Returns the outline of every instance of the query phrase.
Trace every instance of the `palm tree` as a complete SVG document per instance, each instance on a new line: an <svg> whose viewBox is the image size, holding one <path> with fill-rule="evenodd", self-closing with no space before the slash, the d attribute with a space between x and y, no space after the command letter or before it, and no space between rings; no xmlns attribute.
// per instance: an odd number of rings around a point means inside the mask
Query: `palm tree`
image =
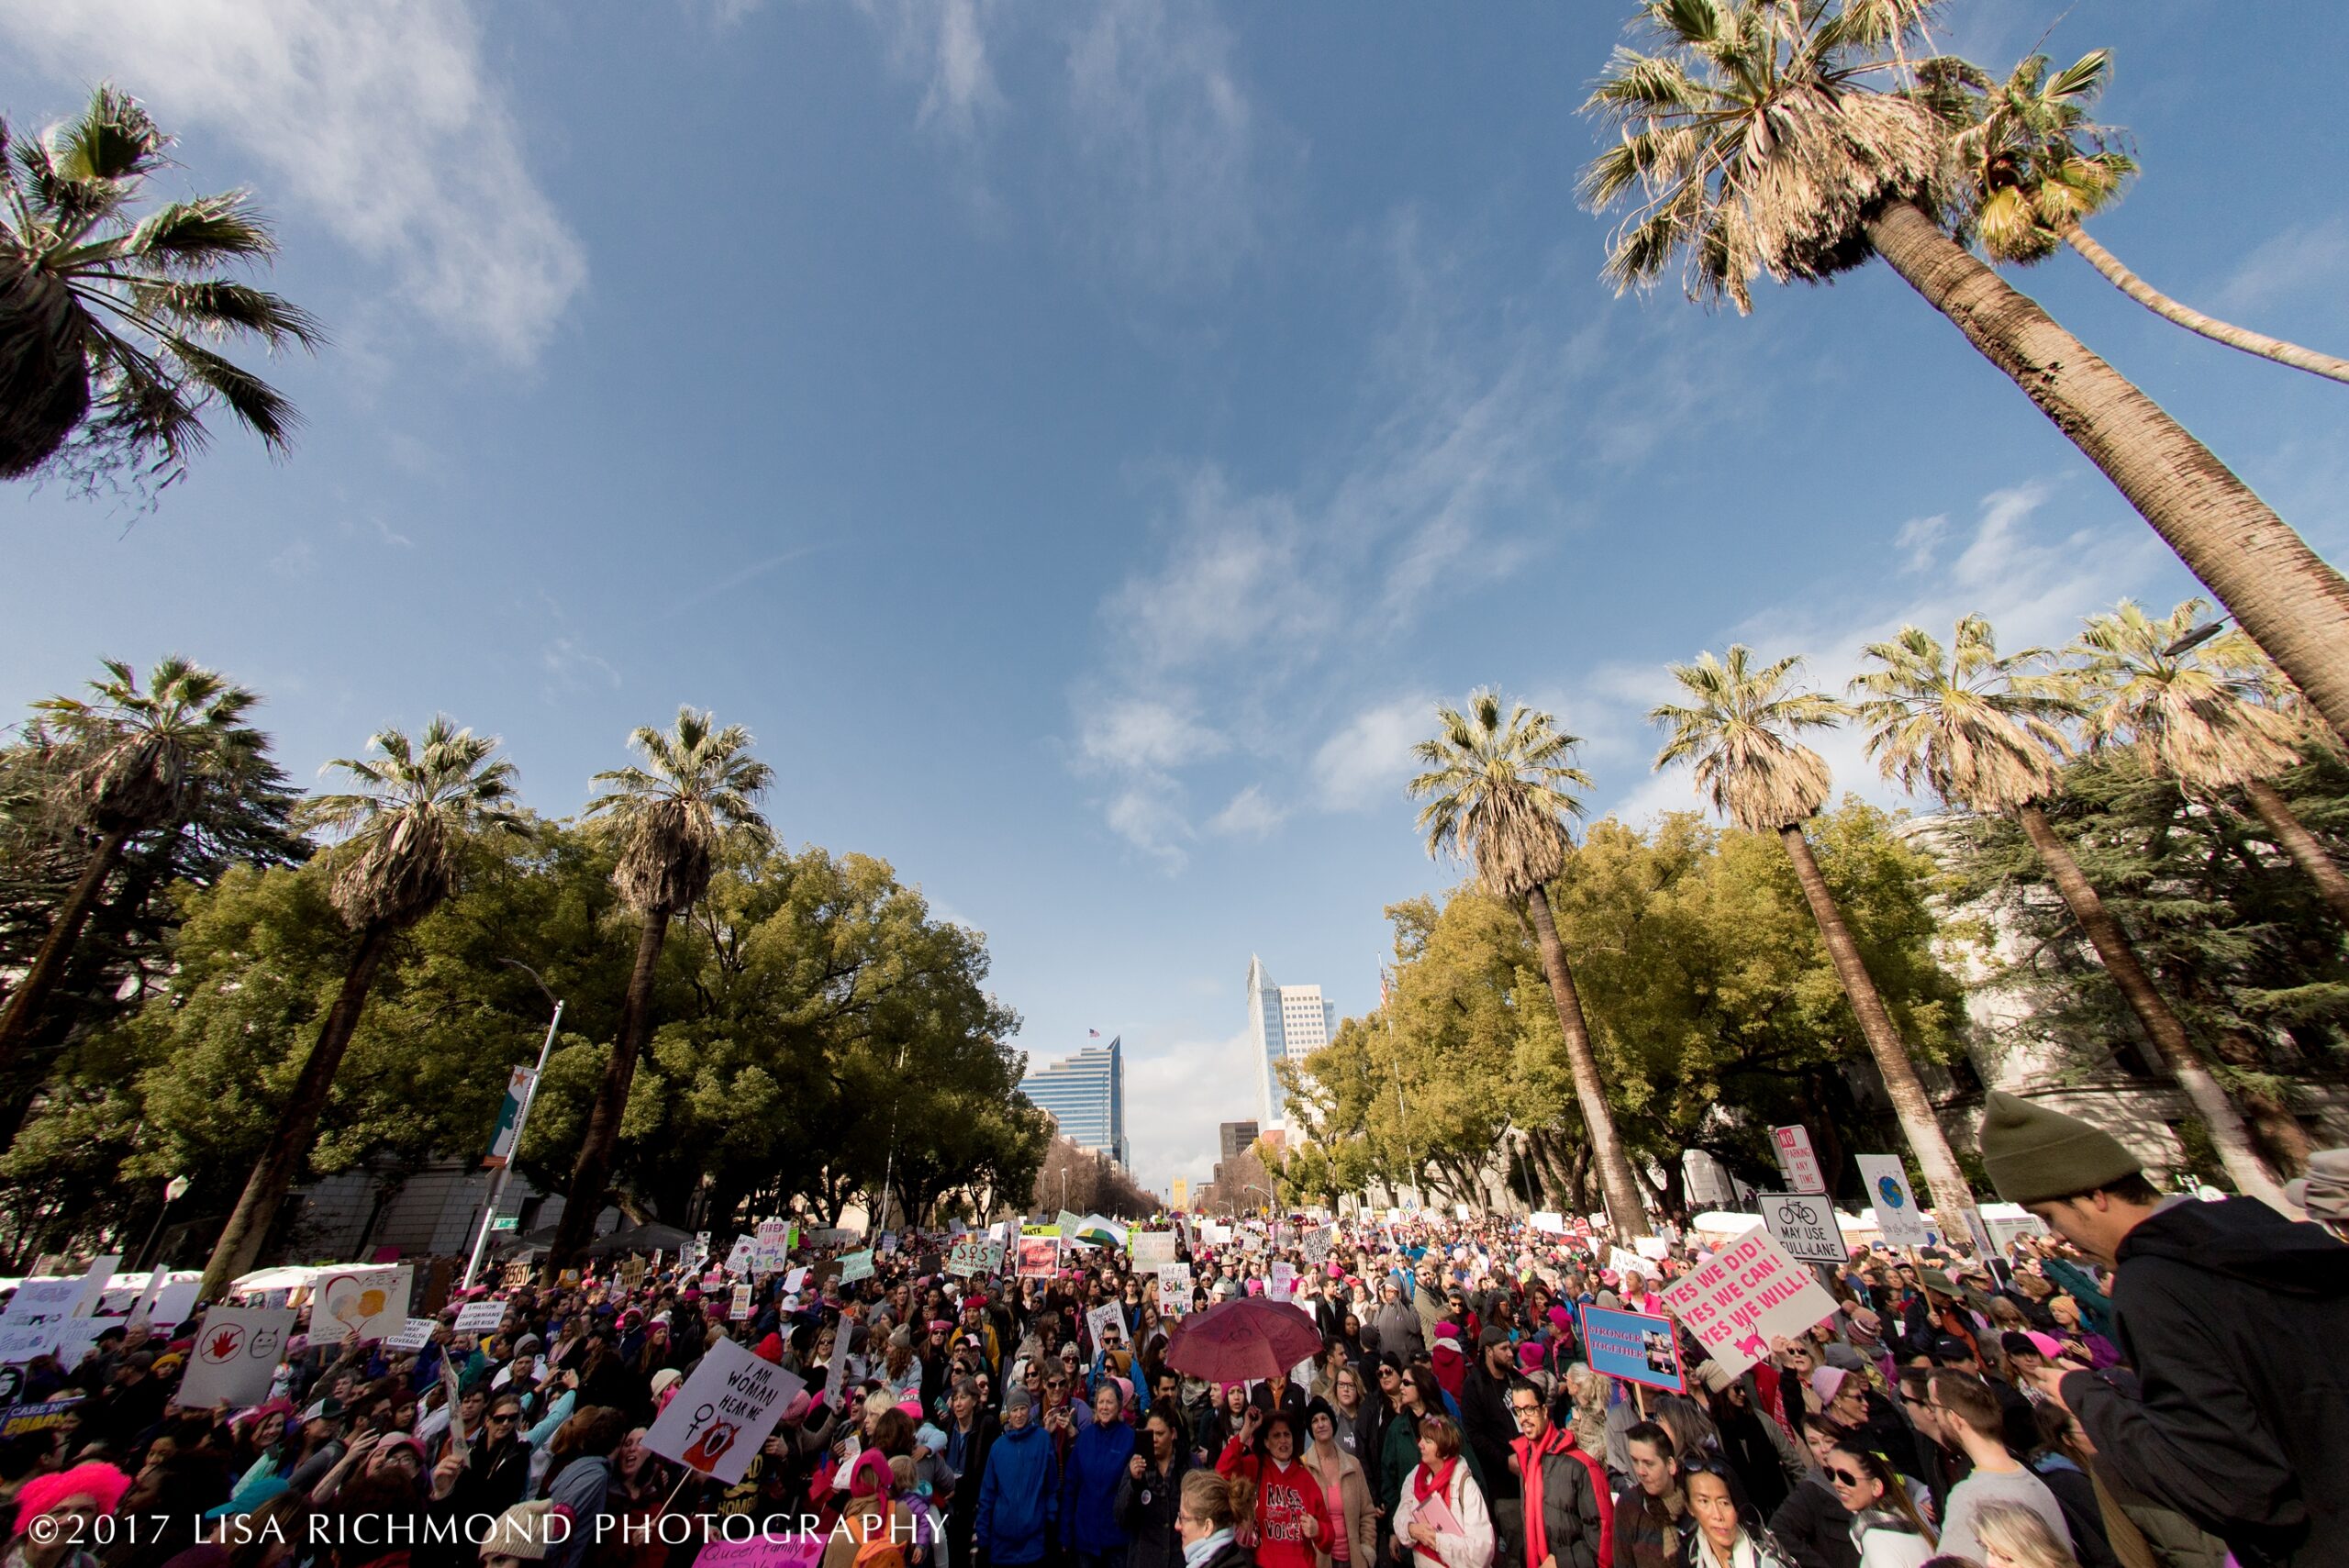
<svg viewBox="0 0 2349 1568"><path fill-rule="evenodd" d="M1835 698L1792 685L1801 661L1793 655L1757 668L1747 647L1732 644L1723 660L1703 651L1694 664L1672 666L1671 673L1692 700L1687 706L1662 705L1649 712L1650 722L1668 727L1669 738L1654 762L1656 769L1693 758L1695 785L1743 832L1776 835L1788 854L1840 981L1876 1062L1908 1142L1923 1168L1934 1205L1953 1232L1974 1198L1909 1052L1888 1013L1816 860L1802 826L1820 810L1830 794L1831 775L1823 758L1791 738L1803 729L1831 728L1849 713Z"/></svg>
<svg viewBox="0 0 2349 1568"><path fill-rule="evenodd" d="M328 765L351 776L351 792L319 795L306 803L301 815L307 825L347 834L329 853L331 901L356 939L342 983L277 1118L279 1122L216 1244L200 1286L201 1298L217 1301L233 1279L252 1267L286 1194L305 1164L339 1069L381 965L396 934L431 912L456 891L462 843L484 831L527 831L525 820L512 806L516 771L510 762L495 758L497 739L474 735L437 715L416 739L390 728L370 738L371 758L339 760Z"/></svg>
<svg viewBox="0 0 2349 1568"><path fill-rule="evenodd" d="M276 243L243 191L161 203L141 216L132 210L147 177L167 164L168 139L135 99L102 84L79 116L34 139L14 139L0 120L0 478L19 477L42 466L88 418L82 439L96 462L118 458L169 474L206 442L202 411L217 399L274 451L284 451L299 416L279 393L200 340L239 335L257 338L273 350L293 343L313 349L325 339L315 318L280 297L222 275L220 268L271 259Z"/></svg>
<svg viewBox="0 0 2349 1568"><path fill-rule="evenodd" d="M652 986L671 919L687 913L708 888L718 852L729 842L744 849L763 849L772 842L771 828L753 803L773 784L773 768L749 754L752 738L742 725L717 727L710 714L682 706L672 730L639 727L629 740L648 765L599 773L592 781L607 788L587 805L586 816L604 820L618 840L620 856L613 876L622 900L642 916L639 944L611 1055L598 1088L549 1257L551 1270L566 1266L589 1241L608 1185L611 1163L637 1063L652 1028Z"/></svg>
<svg viewBox="0 0 2349 1568"><path fill-rule="evenodd" d="M77 881L63 901L34 960L0 1014L0 1070L11 1064L32 1034L93 910L98 906L131 839L189 819L211 795L228 797L279 777L267 757L267 739L243 720L259 697L212 671L173 654L153 667L143 691L133 667L121 661L105 661L107 677L88 684L93 701L60 695L37 704L43 743L53 746L58 771L46 805L53 816L97 836Z"/></svg>
<svg viewBox="0 0 2349 1568"><path fill-rule="evenodd" d="M1590 778L1570 763L1580 739L1559 730L1551 716L1514 703L1504 719L1501 697L1493 691L1473 692L1463 711L1438 705L1439 735L1416 745L1413 755L1426 768L1407 785L1410 796L1427 800L1418 817L1431 858L1448 853L1469 862L1487 893L1524 908L1533 928L1556 1009L1570 1070L1613 1224L1621 1236L1648 1235L1647 1212L1609 1106L1579 996L1547 897L1546 885L1563 874L1571 841L1564 819L1583 810L1572 789L1589 787Z"/></svg>
<svg viewBox="0 0 2349 1568"><path fill-rule="evenodd" d="M2000 658L1989 623L1976 615L1960 618L1949 651L1920 628L1905 625L1893 640L1869 645L1863 655L1876 666L1854 679L1858 715L1867 728L1866 749L1887 777L1913 794L1922 785L1947 805L1985 814L2015 815L2072 914L2183 1091L2202 1117L2221 1161L2241 1192L2283 1207L2281 1190L2254 1153L2242 1117L2193 1047L2179 1019L2156 990L2124 930L2108 910L2047 817L2043 804L2059 787L2059 760L2070 748L2056 721L2070 716L2070 706L2050 684L2023 673L2040 655L2033 651Z"/></svg>
<svg viewBox="0 0 2349 1568"><path fill-rule="evenodd" d="M2349 584L2242 482L2159 406L1944 231L1964 219L1965 185L1938 94L1916 89L1908 61L1933 0L1642 0L1653 48L1618 50L1586 106L1620 128L1621 136L1585 170L1582 195L1597 209L1632 196L1638 204L1612 238L1606 273L1623 290L1653 281L1681 255L1691 296L1750 310L1752 279L1821 281L1880 256L2007 375L2107 475L2340 734L2349 735Z"/></svg>
<svg viewBox="0 0 2349 1568"><path fill-rule="evenodd" d="M2168 617L2156 619L2128 599L2110 613L2092 616L2069 651L2080 660L2079 677L2090 736L2101 742L2127 742L2150 773L2175 779L2188 790L2209 796L2239 786L2276 841L2317 887L2338 920L2349 928L2349 878L2269 780L2300 763L2310 735L2300 719L2258 700L2264 685L2254 650L2210 646L2169 651L2206 618L2209 606L2198 597L2179 604Z"/></svg>
<svg viewBox="0 0 2349 1568"><path fill-rule="evenodd" d="M1971 187L1972 232L1994 261L2033 264L2067 244L2124 294L2164 318L2221 344L2335 380L2349 381L2349 361L2217 319L2171 298L2150 285L2087 233L2081 223L2116 200L2122 185L2137 166L2106 128L2090 122L2087 108L2102 91L2110 75L2110 51L2099 49L2052 77L2048 57L2034 53L1997 86L1969 64L1943 61L1952 105L1970 121L1955 137L1956 150Z"/></svg>

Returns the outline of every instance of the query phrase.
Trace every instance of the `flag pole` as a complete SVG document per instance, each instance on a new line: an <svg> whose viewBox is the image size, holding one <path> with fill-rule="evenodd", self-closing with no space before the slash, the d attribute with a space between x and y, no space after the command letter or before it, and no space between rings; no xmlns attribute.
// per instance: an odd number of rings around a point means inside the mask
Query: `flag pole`
<svg viewBox="0 0 2349 1568"><path fill-rule="evenodd" d="M473 1285L483 1261L491 1230L514 1158L518 1156L523 1130L557 1034L564 1004L557 999L529 1084L518 1106L511 1148L505 1162L498 1166L493 1175L488 1198L460 1288L469 1289Z"/></svg>

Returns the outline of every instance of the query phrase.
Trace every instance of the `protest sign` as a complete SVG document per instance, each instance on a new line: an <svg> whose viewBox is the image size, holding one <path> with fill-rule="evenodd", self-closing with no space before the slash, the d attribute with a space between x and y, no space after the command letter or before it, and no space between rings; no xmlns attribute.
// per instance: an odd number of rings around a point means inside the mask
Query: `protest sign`
<svg viewBox="0 0 2349 1568"><path fill-rule="evenodd" d="M756 1229L754 1240L775 1247L787 1248L791 1227L791 1221L781 1219L767 1219L760 1222Z"/></svg>
<svg viewBox="0 0 2349 1568"><path fill-rule="evenodd" d="M994 1262L999 1262L999 1244L985 1234L971 1232L954 1238L950 1246L946 1265L946 1273L963 1276L982 1275L994 1273Z"/></svg>
<svg viewBox="0 0 2349 1568"><path fill-rule="evenodd" d="M829 1539L821 1535L778 1536L768 1534L743 1540L711 1539L693 1560L692 1568L818 1568Z"/></svg>
<svg viewBox="0 0 2349 1568"><path fill-rule="evenodd" d="M1177 1240L1174 1230L1141 1231L1135 1238L1132 1249L1132 1266L1135 1273L1154 1273L1175 1259Z"/></svg>
<svg viewBox="0 0 2349 1568"><path fill-rule="evenodd" d="M1293 1299L1296 1287L1297 1271L1294 1264L1283 1258L1271 1262L1265 1295L1268 1300L1286 1302Z"/></svg>
<svg viewBox="0 0 2349 1568"><path fill-rule="evenodd" d="M803 1380L778 1366L762 1360L733 1340L716 1339L697 1366L641 1440L643 1448L729 1485L741 1482L750 1462L773 1430L790 1398L806 1387Z"/></svg>
<svg viewBox="0 0 2349 1568"><path fill-rule="evenodd" d="M437 1319L426 1318L408 1318L398 1330L383 1340L383 1348L391 1351L419 1351L429 1342L432 1331L437 1325Z"/></svg>
<svg viewBox="0 0 2349 1568"><path fill-rule="evenodd" d="M1114 1302L1088 1310L1085 1316L1086 1327L1096 1351L1124 1348L1129 1337L1122 1308Z"/></svg>
<svg viewBox="0 0 2349 1568"><path fill-rule="evenodd" d="M328 1342L377 1339L397 1332L406 1320L412 1281L412 1267L404 1264L388 1267L347 1269L321 1274L314 1284L312 1337Z"/></svg>
<svg viewBox="0 0 2349 1568"><path fill-rule="evenodd" d="M0 1315L0 1324L11 1325L30 1324L60 1319L69 1316L79 1298L83 1282L78 1278L63 1279L28 1279L18 1287L5 1315Z"/></svg>
<svg viewBox="0 0 2349 1568"><path fill-rule="evenodd" d="M1620 1278L1627 1274L1637 1274L1644 1279L1657 1272L1649 1267L1646 1260L1635 1251L1629 1251L1619 1246L1609 1246L1606 1267Z"/></svg>
<svg viewBox="0 0 2349 1568"><path fill-rule="evenodd" d="M1983 1219L1985 1228L1992 1239L1996 1251L2002 1255L2021 1235L2047 1235L2049 1228L2036 1216L2027 1212L2018 1215L1993 1215L1984 1211Z"/></svg>
<svg viewBox="0 0 2349 1568"><path fill-rule="evenodd" d="M1836 1312L1836 1303L1803 1265L1795 1261L1765 1231L1753 1231L1734 1241L1663 1292L1666 1304L1704 1344L1710 1357L1733 1375L1767 1356L1771 1337L1797 1335Z"/></svg>
<svg viewBox="0 0 2349 1568"><path fill-rule="evenodd" d="M1807 1129L1798 1125L1773 1129L1774 1140L1780 1163L1792 1191L1804 1194L1825 1194L1827 1186Z"/></svg>
<svg viewBox="0 0 2349 1568"><path fill-rule="evenodd" d="M1543 1233L1562 1235L1566 1233L1567 1228L1562 1214L1554 1211L1535 1211L1529 1216L1529 1224L1532 1229Z"/></svg>
<svg viewBox="0 0 2349 1568"><path fill-rule="evenodd" d="M1800 1262L1839 1264L1849 1261L1849 1250L1843 1240L1831 1201L1828 1197L1806 1194L1757 1194L1755 1201L1769 1233L1791 1257Z"/></svg>
<svg viewBox="0 0 2349 1568"><path fill-rule="evenodd" d="M0 1364L21 1364L57 1350L63 1318L49 1322L0 1324Z"/></svg>
<svg viewBox="0 0 2349 1568"><path fill-rule="evenodd" d="M851 1284L872 1277L875 1267L874 1250L868 1248L858 1251L843 1254L840 1259L841 1268L838 1277L841 1284Z"/></svg>
<svg viewBox="0 0 2349 1568"><path fill-rule="evenodd" d="M798 1265L786 1272L784 1281L784 1287L786 1293L796 1294L801 1291L810 1272L808 1265Z"/></svg>
<svg viewBox="0 0 2349 1568"><path fill-rule="evenodd" d="M846 1372L853 1340L853 1318L844 1315L835 1325L833 1346L827 1361L826 1391L840 1409L846 1410L855 1392L848 1386Z"/></svg>
<svg viewBox="0 0 2349 1568"><path fill-rule="evenodd" d="M1076 1240L1084 1225L1084 1218L1063 1208L1058 1214L1054 1222L1058 1236L1064 1241Z"/></svg>
<svg viewBox="0 0 2349 1568"><path fill-rule="evenodd" d="M751 1315L752 1306L752 1287L749 1282L740 1282L731 1287L729 1313L729 1319L736 1322L746 1322Z"/></svg>
<svg viewBox="0 0 2349 1568"><path fill-rule="evenodd" d="M1998 1240L1992 1235L1978 1207L1969 1205L1960 1210L1961 1218L1972 1242L1976 1256L1987 1260L1998 1254Z"/></svg>
<svg viewBox="0 0 2349 1568"><path fill-rule="evenodd" d="M28 1404L17 1404L0 1411L0 1438L12 1438L22 1434L62 1426L71 1418L82 1399L78 1396Z"/></svg>
<svg viewBox="0 0 2349 1568"><path fill-rule="evenodd" d="M1332 1250L1335 1233L1332 1228L1324 1226L1307 1231L1301 1239L1301 1253L1308 1263L1319 1267L1327 1263Z"/></svg>
<svg viewBox="0 0 2349 1568"><path fill-rule="evenodd" d="M1163 1317L1177 1317L1188 1312L1192 1303L1192 1283L1190 1266L1186 1263L1178 1262L1164 1266L1159 1271L1157 1279L1159 1308Z"/></svg>
<svg viewBox="0 0 2349 1568"><path fill-rule="evenodd" d="M1659 1236L1635 1238L1633 1249L1642 1258L1660 1262L1669 1256L1670 1242L1666 1238Z"/></svg>
<svg viewBox="0 0 2349 1568"><path fill-rule="evenodd" d="M1022 1235L1018 1245L1016 1274L1020 1278L1050 1279L1058 1270L1062 1240L1059 1236L1037 1236Z"/></svg>
<svg viewBox="0 0 2349 1568"><path fill-rule="evenodd" d="M730 1248L724 1266L729 1273L743 1273L748 1268L756 1244L753 1239L748 1236L738 1235Z"/></svg>
<svg viewBox="0 0 2349 1568"><path fill-rule="evenodd" d="M453 1327L460 1332L485 1332L496 1330L501 1326L507 1307L504 1300L484 1299L466 1303L460 1309Z"/></svg>
<svg viewBox="0 0 2349 1568"><path fill-rule="evenodd" d="M1855 1159L1885 1244L1895 1247L1917 1247L1928 1244L1928 1232L1900 1157L1887 1154L1860 1154Z"/></svg>
<svg viewBox="0 0 2349 1568"><path fill-rule="evenodd" d="M176 1397L184 1408L204 1410L226 1400L231 1407L251 1407L268 1398L273 1375L297 1317L295 1309L215 1306L209 1310L185 1369Z"/></svg>
<svg viewBox="0 0 2349 1568"><path fill-rule="evenodd" d="M1584 1306L1581 1309L1586 1362L1593 1371L1631 1382L1675 1392L1686 1392L1686 1377L1671 1321L1663 1317Z"/></svg>

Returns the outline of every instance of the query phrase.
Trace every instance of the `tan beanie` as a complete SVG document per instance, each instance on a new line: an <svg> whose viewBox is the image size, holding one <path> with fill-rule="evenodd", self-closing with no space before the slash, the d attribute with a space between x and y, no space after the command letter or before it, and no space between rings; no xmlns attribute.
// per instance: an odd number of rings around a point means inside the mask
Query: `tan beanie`
<svg viewBox="0 0 2349 1568"><path fill-rule="evenodd" d="M2079 1119L1995 1089L1988 1095L1979 1133L1979 1145L1985 1170L2002 1200L2022 1205L2057 1199L2096 1189L2143 1173L2141 1161L2113 1136Z"/></svg>
<svg viewBox="0 0 2349 1568"><path fill-rule="evenodd" d="M551 1523L553 1504L550 1499L515 1503L497 1517L478 1549L483 1559L500 1554L531 1562L542 1561L550 1554L551 1547L568 1539L570 1520L565 1515L560 1526Z"/></svg>

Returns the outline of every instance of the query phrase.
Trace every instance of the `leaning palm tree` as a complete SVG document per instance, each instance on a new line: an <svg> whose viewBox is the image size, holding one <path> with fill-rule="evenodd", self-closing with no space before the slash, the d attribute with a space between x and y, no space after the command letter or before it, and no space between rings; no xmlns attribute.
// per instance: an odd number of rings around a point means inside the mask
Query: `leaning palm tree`
<svg viewBox="0 0 2349 1568"><path fill-rule="evenodd" d="M213 1250L199 1291L203 1299L217 1300L233 1279L252 1267L286 1194L306 1162L338 1071L379 970L398 933L430 913L456 891L462 840L478 832L526 831L525 820L513 806L515 768L495 755L498 743L436 716L417 738L389 728L370 738L371 757L329 762L351 777L352 791L313 797L301 810L306 825L346 833L329 853L330 899L356 939L339 990L278 1117L277 1125Z"/></svg>
<svg viewBox="0 0 2349 1568"><path fill-rule="evenodd" d="M2349 927L2349 877L2270 781L2300 763L2310 735L2297 716L2263 704L2261 672L2244 662L2248 650L2179 646L2207 617L2207 602L2190 598L2159 619L2125 599L2111 612L2090 617L2071 648L2090 736L2101 743L2126 742L2151 773L2174 779L2189 791L2208 797L2239 787L2276 841L2317 887L2338 920Z"/></svg>
<svg viewBox="0 0 2349 1568"><path fill-rule="evenodd" d="M143 833L183 823L201 808L207 795L229 796L280 777L267 758L267 739L243 720L259 697L217 673L174 655L155 665L142 691L137 673L125 662L106 661L106 678L90 683L90 699L59 696L37 704L41 741L54 765L43 805L51 819L95 837L80 875L58 909L36 957L0 1012L0 1070L11 1064L31 1035L93 911L100 905L131 840Z"/></svg>
<svg viewBox="0 0 2349 1568"><path fill-rule="evenodd" d="M1580 739L1559 730L1551 716L1514 703L1505 716L1498 694L1482 689L1471 695L1464 711L1438 705L1439 735L1416 745L1413 755L1426 768L1407 785L1411 796L1427 800L1418 817L1431 858L1448 853L1470 862L1486 893L1524 908L1534 930L1561 1028L1570 1071L1613 1224L1622 1236L1645 1236L1650 1230L1641 1192L1613 1120L1577 990L1547 897L1547 885L1563 874L1571 844L1565 818L1581 814L1581 801L1570 791L1590 786L1589 777L1570 763Z"/></svg>
<svg viewBox="0 0 2349 1568"><path fill-rule="evenodd" d="M2349 381L2349 361L2210 317L2158 291L2088 235L2081 223L2116 200L2136 164L2108 128L2093 123L2087 111L2110 78L2110 51L2099 49L2053 75L2048 57L2033 53L1998 84L1963 61L1937 61L1950 92L1947 99L1966 122L1954 139L1972 209L1972 231L1986 254L1995 261L2031 264L2067 245L2128 296L2164 318L2218 343L2338 381Z"/></svg>
<svg viewBox="0 0 2349 1568"><path fill-rule="evenodd" d="M1919 628L1905 625L1892 640L1868 645L1863 656L1876 666L1854 679L1858 716L1867 729L1866 748L1887 777L1912 794L1923 787L1950 806L1984 814L2010 814L2018 819L2062 897L2182 1090L2203 1118L2218 1153L2240 1191L2283 1207L2281 1190L2254 1153L2243 1118L2192 1045L2180 1020L2156 990L2122 927L2106 907L2048 817L2043 805L2060 787L2059 759L2070 751L2058 722L2071 715L2070 705L2052 684L2025 672L2042 656L2033 651L2001 658L1989 623L1976 615L1960 618L1949 650Z"/></svg>
<svg viewBox="0 0 2349 1568"><path fill-rule="evenodd" d="M619 858L613 876L622 899L641 916L640 940L610 1058L599 1084L548 1260L550 1269L564 1268L594 1237L593 1224L605 1201L613 1157L635 1069L652 1028L652 988L671 919L687 913L707 890L721 847L763 848L773 840L770 828L754 803L773 783L773 769L749 753L753 739L742 725L717 726L709 714L682 706L670 731L641 726L629 739L647 764L600 773L592 782L607 787L585 808L588 817L601 819L618 841Z"/></svg>
<svg viewBox="0 0 2349 1568"><path fill-rule="evenodd" d="M1695 663L1670 667L1690 703L1658 706L1648 714L1650 722L1667 727L1670 736L1655 760L1656 769L1692 759L1695 785L1742 831L1776 836L1788 855L1839 978L1880 1072L1905 1136L1924 1171L1933 1202L1950 1229L1974 1200L1905 1043L1893 1023L1805 835L1804 825L1821 809L1830 793L1831 774L1821 756L1792 738L1802 730L1834 727L1849 711L1836 699L1793 684L1801 660L1794 655L1757 667L1747 647L1733 644L1722 659L1703 651Z"/></svg>
<svg viewBox="0 0 2349 1568"><path fill-rule="evenodd" d="M57 455L75 431L95 465L118 459L169 476L207 440L202 412L217 400L274 451L284 451L299 417L286 398L209 345L231 335L258 339L270 349L318 346L324 337L315 318L280 297L225 275L222 269L269 260L276 244L244 191L161 203L142 214L134 209L147 178L166 165L169 141L134 98L102 84L78 117L33 139L14 138L0 120L0 478L24 476Z"/></svg>
<svg viewBox="0 0 2349 1568"><path fill-rule="evenodd" d="M1650 47L1618 50L1586 106L1621 133L1584 172L1583 196L1593 208L1635 204L1612 238L1606 274L1625 290L1653 281L1682 256L1690 295L1750 310L1753 279L1821 281L1880 257L2015 383L2115 484L2340 734L2349 737L2349 585L2248 487L2153 401L1950 236L1965 217L1965 185L1938 95L1916 86L1909 51L1921 43L1932 0L1643 0Z"/></svg>

